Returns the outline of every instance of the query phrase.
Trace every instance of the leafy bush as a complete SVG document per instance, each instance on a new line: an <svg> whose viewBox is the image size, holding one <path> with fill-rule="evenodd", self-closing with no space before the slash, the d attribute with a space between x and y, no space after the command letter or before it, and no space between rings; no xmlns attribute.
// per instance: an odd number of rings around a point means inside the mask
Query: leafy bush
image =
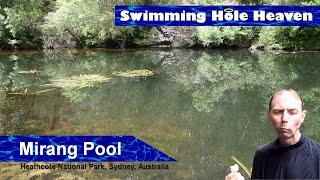
<svg viewBox="0 0 320 180"><path fill-rule="evenodd" d="M75 45L80 46L84 45L87 46L92 46L96 44L101 43L105 38L108 32L110 31L112 15L104 9L98 1L74 0L67 1L65 0L56 0L56 6L57 10L48 14L45 18L45 23L42 27L43 32L44 48L65 47L71 47Z"/></svg>
<svg viewBox="0 0 320 180"><path fill-rule="evenodd" d="M156 5L173 4L193 4L220 5L225 1L197 0L170 0L165 2L160 0L136 0L132 1L124 0L112 0L108 1L102 0L89 1L83 0L58 0L54 1L48 0L30 0L26 1L16 0L6 1L0 1L0 35L0 48L37 48L82 47L139 47L148 46L153 40L152 34L149 27L114 27L114 5L118 4L135 5L139 5L152 4ZM288 27L264 27L262 28L250 27L187 27L183 30L177 30L174 39L173 45L178 44L201 45L205 47L249 47L255 39L259 36L257 43L263 45L281 44L284 48L291 50L320 50L320 28ZM320 0L306 0L302 1L294 0L238 0L237 2L244 4L305 5L320 5ZM186 34L191 39L191 43L182 43L185 42L190 42L185 38ZM179 38L177 35L184 34Z"/></svg>
<svg viewBox="0 0 320 180"><path fill-rule="evenodd" d="M202 43L203 46L208 46L214 42L215 43L218 45L223 42L222 41L221 33L219 29L220 28L210 27L198 27L197 30L197 36L198 40Z"/></svg>
<svg viewBox="0 0 320 180"><path fill-rule="evenodd" d="M32 0L28 1L13 1L5 5L8 5L3 9L2 14L3 12L2 20L3 18L1 33L1 39L9 45L14 47L23 48L35 48L41 44L41 33L40 26L47 11L50 5L49 1L41 1Z"/></svg>
<svg viewBox="0 0 320 180"><path fill-rule="evenodd" d="M266 46L274 44L280 44L284 49L291 50L319 50L320 48L320 43L319 39L320 35L320 28L312 27L302 27L296 26L294 27L263 27L260 32L259 37L259 41L258 39L257 44L261 45Z"/></svg>
<svg viewBox="0 0 320 180"><path fill-rule="evenodd" d="M279 31L279 27L264 27L262 28L261 29L259 35L258 42L256 42L260 45L269 45L277 43L277 39L276 39L278 31Z"/></svg>
<svg viewBox="0 0 320 180"><path fill-rule="evenodd" d="M206 47L209 46L228 46L245 47L249 45L253 40L255 37L257 33L255 29L251 27L246 28L244 27L197 27L197 32L196 36L199 41L199 43Z"/></svg>
<svg viewBox="0 0 320 180"><path fill-rule="evenodd" d="M117 42L119 46L125 47L135 43L138 45L143 45L149 28L118 28L114 26L113 19L113 8L116 2L107 3L102 0L93 1L79 0L56 0L56 6L57 10L49 13L46 17L46 23L42 26L43 32L44 48L71 47L75 46L80 47L93 47L98 46L107 41ZM116 3L121 3L123 1L120 1Z"/></svg>

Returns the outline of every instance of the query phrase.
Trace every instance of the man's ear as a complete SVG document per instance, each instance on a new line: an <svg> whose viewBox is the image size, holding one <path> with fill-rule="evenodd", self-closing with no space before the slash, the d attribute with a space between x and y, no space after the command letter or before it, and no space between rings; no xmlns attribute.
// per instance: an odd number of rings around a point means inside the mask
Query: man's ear
<svg viewBox="0 0 320 180"><path fill-rule="evenodd" d="M270 121L271 119L271 111L269 109L266 113L267 116Z"/></svg>
<svg viewBox="0 0 320 180"><path fill-rule="evenodd" d="M266 112L268 117L271 117L271 110L267 110L267 112Z"/></svg>
<svg viewBox="0 0 320 180"><path fill-rule="evenodd" d="M305 118L307 114L307 111L305 110L303 110L302 113L301 123L303 123Z"/></svg>

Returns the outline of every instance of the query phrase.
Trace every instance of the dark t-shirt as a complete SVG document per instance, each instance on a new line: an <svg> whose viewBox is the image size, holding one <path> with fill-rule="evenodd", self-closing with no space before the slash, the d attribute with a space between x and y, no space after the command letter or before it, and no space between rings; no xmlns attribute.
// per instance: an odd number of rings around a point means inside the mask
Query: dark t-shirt
<svg viewBox="0 0 320 180"><path fill-rule="evenodd" d="M251 179L319 179L319 162L320 144L316 142L302 134L299 142L293 145L286 147L280 147L279 138L266 145L264 145L258 148L255 154L253 165L252 174Z"/></svg>

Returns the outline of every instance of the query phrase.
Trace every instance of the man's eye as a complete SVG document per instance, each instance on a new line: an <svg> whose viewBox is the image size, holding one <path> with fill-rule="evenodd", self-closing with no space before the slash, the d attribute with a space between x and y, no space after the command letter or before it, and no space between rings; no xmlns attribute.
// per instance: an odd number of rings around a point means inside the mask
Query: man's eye
<svg viewBox="0 0 320 180"><path fill-rule="evenodd" d="M294 110L288 112L290 113L288 114L293 115L298 114L298 111Z"/></svg>
<svg viewBox="0 0 320 180"><path fill-rule="evenodd" d="M275 114L280 114L282 112L280 110L276 110L272 112Z"/></svg>

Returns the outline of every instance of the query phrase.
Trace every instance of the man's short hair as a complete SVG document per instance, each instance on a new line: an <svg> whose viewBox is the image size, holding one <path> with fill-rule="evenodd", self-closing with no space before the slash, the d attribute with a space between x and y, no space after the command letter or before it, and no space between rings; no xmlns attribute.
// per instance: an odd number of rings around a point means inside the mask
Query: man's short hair
<svg viewBox="0 0 320 180"><path fill-rule="evenodd" d="M269 111L270 111L272 107L272 103L275 96L284 92L288 92L292 93L298 97L301 102L301 107L303 111L304 109L304 103L299 93L296 91L292 89L282 89L278 91L271 96L269 103Z"/></svg>

